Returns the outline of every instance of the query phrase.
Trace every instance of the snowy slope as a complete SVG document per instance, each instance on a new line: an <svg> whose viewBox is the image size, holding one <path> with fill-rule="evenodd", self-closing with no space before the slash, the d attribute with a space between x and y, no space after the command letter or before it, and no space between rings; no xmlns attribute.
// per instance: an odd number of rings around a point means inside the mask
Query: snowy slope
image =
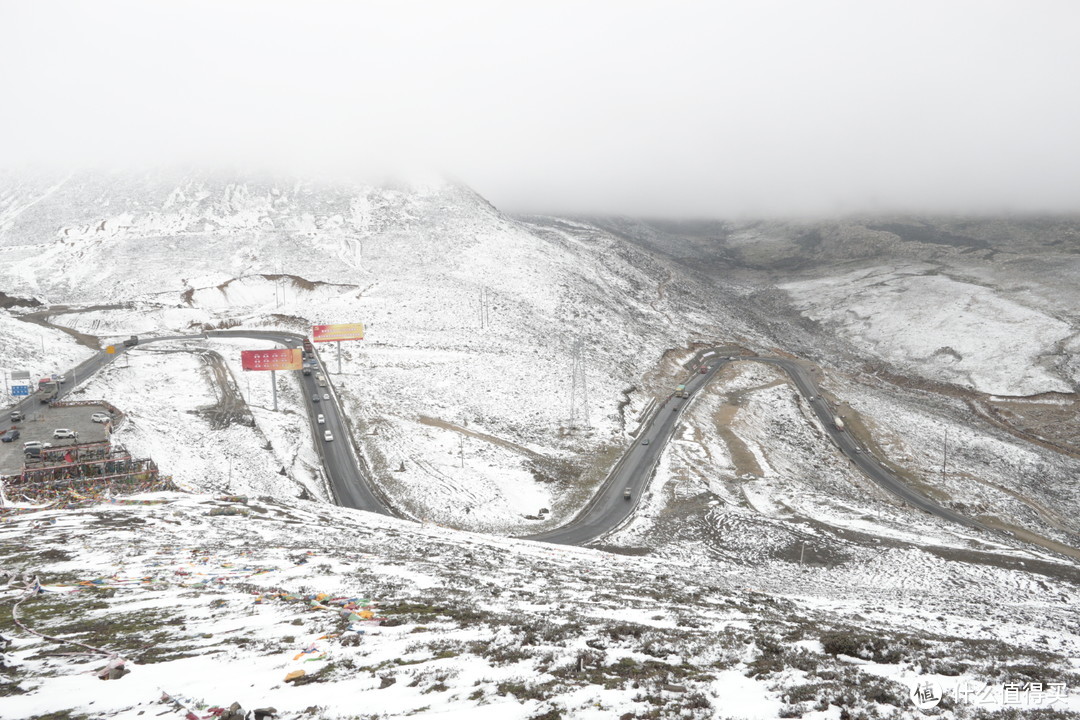
<svg viewBox="0 0 1080 720"><path fill-rule="evenodd" d="M549 508L554 523L580 503L579 475L591 471L593 453L623 443L622 405L641 409L661 386L626 395L667 351L694 338L723 339L744 330L706 286L675 276L663 262L601 231L571 223L554 226L510 219L462 185L434 179L382 187L188 177L110 185L115 179L75 176L18 217L4 232L9 241L23 231L22 244L5 249L10 262L0 268L0 287L52 303L129 303L125 307L56 315L55 321L114 340L132 333L192 332L208 327L278 328L305 333L311 324L363 321L368 329L366 342L344 344L342 374L332 376L366 461L402 509L413 516L479 530L528 531L541 508ZM574 346L580 343L589 407L581 389L571 404ZM47 233L41 231L53 205L59 222ZM324 348L324 361L336 372L334 348Z"/></svg>
<svg viewBox="0 0 1080 720"><path fill-rule="evenodd" d="M1080 381L1080 377L1064 376L1043 359L1058 354L1060 345L1077 333L1068 323L1008 298L992 289L952 279L944 274L930 273L930 267L878 267L821 279L788 283L783 286L806 315L836 329L868 355L879 357L902 369L937 380L971 386L983 393L1019 396L1051 392L1071 392Z"/></svg>
<svg viewBox="0 0 1080 720"><path fill-rule="evenodd" d="M453 532L311 503L161 494L83 508L10 517L0 528L0 565L5 571L3 635L13 643L3 653L1 718L23 718L69 711L73 718L212 717L214 707L275 708L279 718L415 717L488 718L772 718L781 715L824 718L858 714L918 717L907 696L915 683L928 678L996 686L1025 677L1035 665L1049 682L1075 683L1080 629L1066 604L1080 599L1074 583L1045 584L1043 576L1022 570L970 573L956 586L953 565L913 551L888 551L881 561L847 566L844 595L826 591L834 572L773 563L767 577L723 565L617 555ZM95 676L111 659L128 673L103 682ZM47 641L27 629L86 644L82 647ZM1059 711L1080 711L1075 695L1054 704ZM40 579L44 593L28 594L24 577ZM11 606L19 599L22 628L12 623ZM934 596L928 603L915 595L923 584ZM1023 602L1002 595L1023 586Z"/></svg>

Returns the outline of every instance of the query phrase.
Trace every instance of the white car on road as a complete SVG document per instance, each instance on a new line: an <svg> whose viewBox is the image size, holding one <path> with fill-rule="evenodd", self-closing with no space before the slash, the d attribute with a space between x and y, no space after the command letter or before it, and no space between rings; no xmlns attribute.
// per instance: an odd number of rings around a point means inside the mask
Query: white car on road
<svg viewBox="0 0 1080 720"><path fill-rule="evenodd" d="M318 416L317 414L317 423L320 424L325 424L325 417L323 414L319 414Z"/></svg>
<svg viewBox="0 0 1080 720"><path fill-rule="evenodd" d="M325 431L324 432L324 441L329 442L333 440L333 436L331 432L332 431L327 430Z"/></svg>

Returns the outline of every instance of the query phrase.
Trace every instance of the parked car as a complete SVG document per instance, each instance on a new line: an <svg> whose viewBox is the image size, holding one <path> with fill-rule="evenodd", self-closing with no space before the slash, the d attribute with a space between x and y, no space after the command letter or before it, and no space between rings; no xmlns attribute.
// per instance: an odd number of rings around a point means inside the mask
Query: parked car
<svg viewBox="0 0 1080 720"><path fill-rule="evenodd" d="M333 436L331 432L332 431L327 430L325 431L324 432L324 441L329 442L333 440Z"/></svg>
<svg viewBox="0 0 1080 720"><path fill-rule="evenodd" d="M99 412L92 414L91 419L94 423L106 423L111 421L111 416L106 413Z"/></svg>
<svg viewBox="0 0 1080 720"><path fill-rule="evenodd" d="M317 417L317 423L320 424L324 424L325 422L325 416L322 414L318 414Z"/></svg>
<svg viewBox="0 0 1080 720"><path fill-rule="evenodd" d="M12 442L16 440L20 437L20 431L16 428L12 428L4 432L0 437L0 441L7 443Z"/></svg>
<svg viewBox="0 0 1080 720"><path fill-rule="evenodd" d="M57 439L77 439L78 433L73 430L65 428L56 428L53 433L53 437Z"/></svg>
<svg viewBox="0 0 1080 720"><path fill-rule="evenodd" d="M10 418L11 422L20 422L24 420L24 413L18 410L10 412Z"/></svg>
<svg viewBox="0 0 1080 720"><path fill-rule="evenodd" d="M24 442L24 451L28 451L34 449L44 449L53 447L51 443L34 440Z"/></svg>

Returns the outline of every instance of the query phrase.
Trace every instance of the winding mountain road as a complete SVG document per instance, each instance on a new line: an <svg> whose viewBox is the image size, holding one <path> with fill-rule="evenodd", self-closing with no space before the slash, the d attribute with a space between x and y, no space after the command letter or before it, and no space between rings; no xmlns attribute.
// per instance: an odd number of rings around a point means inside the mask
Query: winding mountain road
<svg viewBox="0 0 1080 720"><path fill-rule="evenodd" d="M557 544L586 545L614 531L631 517L653 474L659 458L677 430L682 412L697 392L707 385L729 361L750 361L766 363L784 370L804 397L837 447L866 477L911 506L941 518L973 529L990 530L984 525L944 507L913 489L861 447L848 431L834 425L835 411L822 396L807 369L796 361L778 357L723 355L731 349L716 348L700 353L691 366L703 366L706 372L695 371L685 384L687 398L672 396L658 406L592 499L575 518L558 528L524 538ZM363 471L333 387L320 388L314 374L300 377L315 445L323 460L324 469L336 502L343 506L400 518L369 474ZM218 330L205 333L142 338L140 344L214 337L246 338L267 341L291 348L301 348L304 335L274 331ZM100 352L69 371L69 378L85 379L130 349L117 344L115 354ZM78 381L63 384L58 399L72 391ZM38 401L33 395L14 407L22 409ZM335 440L325 442L322 431L330 430ZM324 415L324 424L315 422L319 414ZM320 372L328 377L317 355ZM312 400L328 393L329 400Z"/></svg>
<svg viewBox="0 0 1080 720"><path fill-rule="evenodd" d="M837 429L834 423L835 411L821 395L813 379L804 366L791 359L759 356L723 356L724 348L714 348L702 354L691 365L705 364L706 374L695 373L686 383L689 398L670 397L657 408L631 447L620 460L589 504L570 522L558 528L526 538L555 544L584 545L613 531L630 518L641 496L647 487L660 456L677 429L682 410L699 390L707 384L723 366L732 361L753 361L773 365L785 371L818 417L823 428L839 449L869 479L910 505L942 518L968 527L989 530L986 526L946 508L914 490L872 456L864 452L849 431ZM630 490L630 500L624 496Z"/></svg>
<svg viewBox="0 0 1080 720"><path fill-rule="evenodd" d="M331 388L319 388L314 375L306 376L301 375L300 379L305 395L305 406L309 415L315 448L323 459L323 467L335 499L339 505L386 515L397 516L388 501L379 494L373 481L363 473L336 396ZM212 337L243 338L267 341L291 348L300 348L305 336L294 333L270 331L218 330L205 333L161 336L140 338L139 346L162 342L194 340ZM61 386L57 399L61 399L72 391L78 383L125 354L130 349L117 343L114 355L101 351L66 373L69 381ZM13 408L28 411L38 403L37 397L31 395ZM330 394L332 400L315 403L311 398L324 393ZM322 435L324 429L329 429L334 436L334 441L324 441ZM324 424L316 424L316 417L321 413L324 417ZM321 370L326 374L319 360Z"/></svg>

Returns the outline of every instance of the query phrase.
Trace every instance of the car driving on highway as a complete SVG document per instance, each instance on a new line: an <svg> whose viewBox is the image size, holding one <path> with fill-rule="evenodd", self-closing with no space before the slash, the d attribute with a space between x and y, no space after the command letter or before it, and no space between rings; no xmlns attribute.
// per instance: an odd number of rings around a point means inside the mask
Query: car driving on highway
<svg viewBox="0 0 1080 720"><path fill-rule="evenodd" d="M632 490L630 487L626 487L623 494L624 498L628 500L632 498Z"/></svg>
<svg viewBox="0 0 1080 720"><path fill-rule="evenodd" d="M317 423L320 424L324 424L325 422L325 416L322 414L318 414L317 417Z"/></svg>
<svg viewBox="0 0 1080 720"><path fill-rule="evenodd" d="M333 436L330 430L326 430L325 432L324 430L324 441L329 442L333 440Z"/></svg>

